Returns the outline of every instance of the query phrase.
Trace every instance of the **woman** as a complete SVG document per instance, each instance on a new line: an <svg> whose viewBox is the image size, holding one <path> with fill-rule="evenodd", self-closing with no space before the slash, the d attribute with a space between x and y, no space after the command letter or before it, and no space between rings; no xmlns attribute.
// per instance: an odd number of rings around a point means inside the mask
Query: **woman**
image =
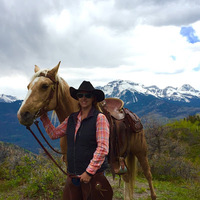
<svg viewBox="0 0 200 200"><path fill-rule="evenodd" d="M97 102L103 101L105 96L102 90L95 89L89 81L83 81L79 88L77 89L70 87L70 94L74 99L78 100L80 108L79 112L73 113L67 118L57 127L55 128L50 121L46 113L40 117L46 131L52 140L67 135L67 143L68 147L67 154L67 158L68 164L67 171L69 175L67 178L63 194L63 200L111 200L113 195L112 189L103 172L108 166L106 156L109 150L109 124L105 116L101 113L100 113L96 107Z"/></svg>

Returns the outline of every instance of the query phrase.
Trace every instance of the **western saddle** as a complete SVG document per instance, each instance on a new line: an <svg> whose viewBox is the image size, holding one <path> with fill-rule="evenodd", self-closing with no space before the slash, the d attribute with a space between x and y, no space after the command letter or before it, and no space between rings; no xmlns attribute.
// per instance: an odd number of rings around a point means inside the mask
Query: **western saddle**
<svg viewBox="0 0 200 200"><path fill-rule="evenodd" d="M111 171L115 174L121 175L126 174L128 170L126 165L125 160L126 157L129 152L130 147L129 144L131 134L137 133L141 131L143 127L139 118L136 114L125 108L124 107L124 103L121 99L115 98L107 98L99 104L99 108L102 113L106 116L110 125L110 150L108 158L109 158L109 162L111 166ZM127 147L125 151L121 156L120 150L123 146ZM117 168L114 163L118 162Z"/></svg>

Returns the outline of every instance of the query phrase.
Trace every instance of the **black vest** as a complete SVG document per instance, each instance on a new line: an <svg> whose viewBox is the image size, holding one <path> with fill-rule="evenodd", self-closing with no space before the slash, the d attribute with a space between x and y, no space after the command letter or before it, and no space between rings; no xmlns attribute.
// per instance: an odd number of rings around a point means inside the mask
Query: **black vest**
<svg viewBox="0 0 200 200"><path fill-rule="evenodd" d="M80 175L84 172L85 172L90 162L97 147L96 136L96 123L97 117L99 113L96 109L92 108L87 117L83 120L82 121L79 129L76 136L76 140L75 138L74 140L76 123L79 112L78 112L71 114L68 120L67 131L67 143L68 147L67 153L68 169L67 169L70 174ZM96 172L99 172L104 171L107 167L107 158L106 158L100 169Z"/></svg>

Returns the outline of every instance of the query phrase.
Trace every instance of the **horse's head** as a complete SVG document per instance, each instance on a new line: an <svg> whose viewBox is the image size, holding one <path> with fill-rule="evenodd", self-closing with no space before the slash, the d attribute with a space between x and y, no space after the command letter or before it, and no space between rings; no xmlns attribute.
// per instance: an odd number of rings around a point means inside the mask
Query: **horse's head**
<svg viewBox="0 0 200 200"><path fill-rule="evenodd" d="M35 118L39 117L44 111L46 112L55 109L57 104L57 92L56 92L58 88L58 78L57 74L60 63L59 61L58 65L50 70L40 70L40 69L36 64L35 67L35 73L31 81L27 86L28 90L28 91L27 95L18 111L17 115L19 122L23 125L28 126L32 125L33 122Z"/></svg>

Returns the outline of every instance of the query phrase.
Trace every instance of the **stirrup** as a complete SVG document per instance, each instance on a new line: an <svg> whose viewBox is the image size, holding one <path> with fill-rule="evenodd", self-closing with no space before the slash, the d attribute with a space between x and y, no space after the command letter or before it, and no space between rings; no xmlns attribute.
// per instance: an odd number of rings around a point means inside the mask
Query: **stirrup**
<svg viewBox="0 0 200 200"><path fill-rule="evenodd" d="M127 168L125 164L125 161L123 157L119 157L120 168L118 173L120 174L124 174L127 173L128 169L127 171Z"/></svg>
<svg viewBox="0 0 200 200"><path fill-rule="evenodd" d="M125 163L125 159L123 157L119 157L119 162L120 166L118 170L115 170L115 174L122 175L127 173L128 171L128 170Z"/></svg>

